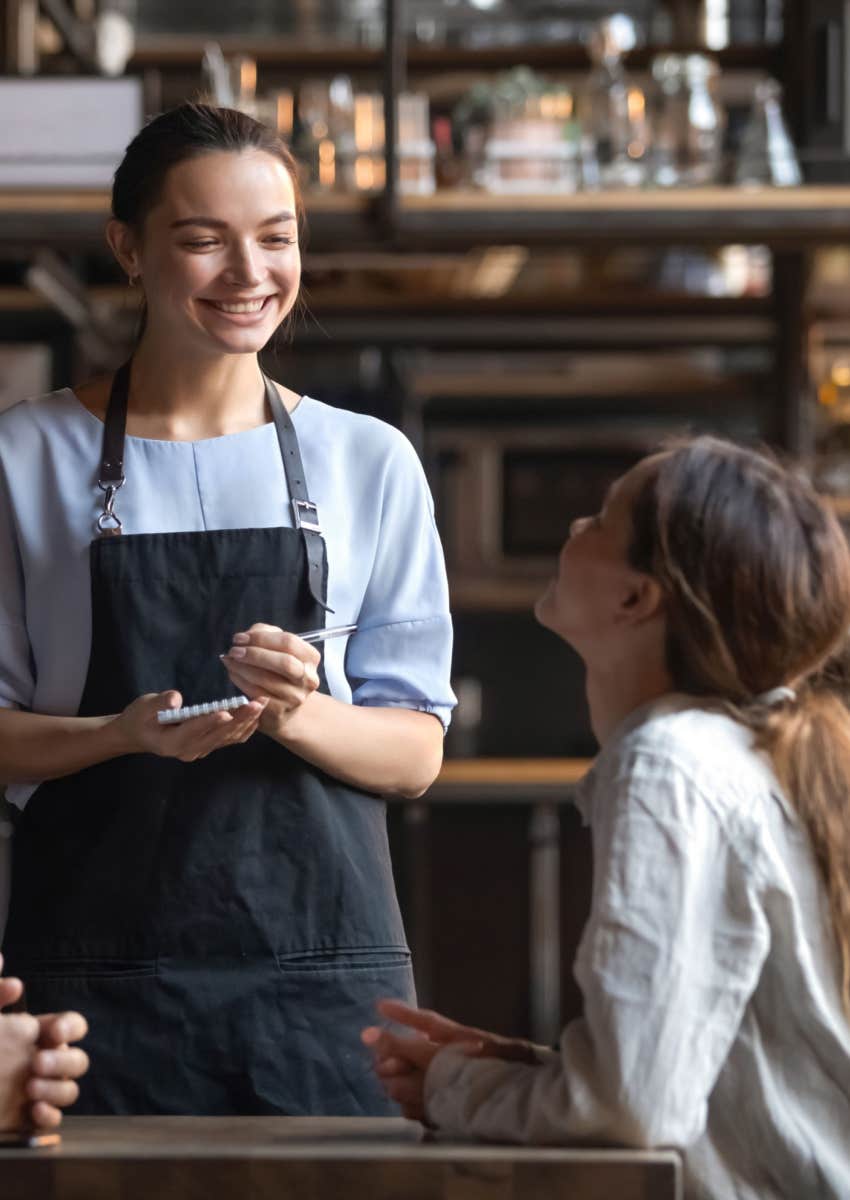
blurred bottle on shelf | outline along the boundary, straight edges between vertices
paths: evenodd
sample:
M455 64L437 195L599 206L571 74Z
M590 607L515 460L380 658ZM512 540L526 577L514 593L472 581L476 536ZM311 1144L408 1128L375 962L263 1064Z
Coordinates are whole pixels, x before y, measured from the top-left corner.
M585 163L585 186L620 187L639 187L646 181L649 144L649 133L643 92L629 81L623 63L623 55L634 47L637 40L635 23L628 15L618 13L597 23L589 40L588 49L594 65L580 94L578 115L584 139L582 158Z
M658 88L651 161L651 180L658 187L703 186L717 182L721 179L725 114L714 93L718 70L716 63L705 55L664 54L653 58L651 70Z
M402 93L398 98L397 136L398 154L398 186L401 194L414 195L431 195L435 189L435 144L430 135L430 107L427 93Z
M684 63L684 75L687 92L686 160L684 183L697 186L718 182L721 176L725 114L713 91L720 71L716 62L704 55L694 54L686 56Z
M235 108L255 118L261 117L257 103L257 64L254 58L241 54L225 57L219 44L213 40L205 45L202 60L203 93L208 100L217 105Z
M435 189L434 161L436 149L430 136L429 99L425 93L402 93L397 98L397 134L398 192L404 195L430 195ZM370 193L381 190L385 183L385 128L383 95L379 93L358 93L354 95L353 156L342 180L345 190Z
M687 119L687 103L684 83L683 56L676 54L655 55L651 65L651 73L658 87L658 97L656 105L651 163L651 177L654 184L661 187L672 187L682 184L683 164L683 132Z
M802 184L802 177L794 146L783 117L781 103L782 89L776 80L769 78L757 83L750 114L741 136L735 169L735 183L745 187L767 186L790 187Z

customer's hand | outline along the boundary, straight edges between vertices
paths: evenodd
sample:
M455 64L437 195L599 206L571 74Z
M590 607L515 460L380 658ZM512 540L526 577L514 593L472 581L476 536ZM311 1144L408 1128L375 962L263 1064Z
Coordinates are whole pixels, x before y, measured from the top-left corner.
M414 1036L404 1036L374 1025L362 1031L362 1040L374 1052L375 1069L388 1095L399 1104L405 1117L427 1123L424 1099L425 1077L431 1062L440 1049L450 1044L468 1057L491 1057L534 1064L539 1062L531 1044L517 1039L510 1039L455 1022L433 1011L417 1009L399 1001L383 1000L376 1006L383 1017L414 1030Z
M122 742L122 753L150 753L165 757L173 757L185 762L196 761L223 747L247 741L256 730L268 701L266 696L258 691L249 704L233 710L211 713L171 725L158 723L156 713L161 709L181 707L182 695L174 690L155 694L147 694L138 698L113 720Z
M76 1013L51 1014L37 1017L27 1013L0 1013L0 1131L10 1131L26 1126L53 1128L61 1122L61 1108L73 1103L79 1094L76 1080L88 1070L88 1059L84 1051L68 1044L85 1036L87 1025L83 1017ZM23 987L19 979L0 977L0 1009L16 1003L22 995Z
M79 1096L79 1087L75 1081L88 1072L89 1060L85 1051L69 1044L81 1040L88 1031L87 1021L80 1013L66 1012L58 1014L45 1014L35 1017L39 1024L38 1048L31 1062L31 1072L26 1084L26 1096L30 1104L29 1119L33 1126L41 1128L53 1128L61 1123L62 1116L61 1109L72 1105Z
M375 1070L388 1096L398 1104L406 1118L427 1124L424 1099L424 1081L430 1062L442 1047L422 1036L401 1036L383 1028L373 1026L362 1030L361 1039L372 1051L375 1059Z
M41 1028L35 1017L26 1013L0 1013L0 1131L15 1130L25 1122L27 1106L26 1086L31 1074L31 1066ZM0 1009L17 1002L23 991L21 981L15 978L0 978Z
M321 656L316 648L298 637L275 626L258 623L246 631L235 633L230 650L221 658L232 682L246 695L252 697L269 696L269 703L260 720L260 730L273 736L280 732L287 720L319 686L318 666Z
M379 1000L377 1007L382 1016L398 1024L405 1025L439 1045L462 1044L465 1055L477 1057L491 1057L537 1065L539 1061L532 1044L526 1040L508 1038L473 1027L464 1025L433 1011L415 1008L398 1000Z

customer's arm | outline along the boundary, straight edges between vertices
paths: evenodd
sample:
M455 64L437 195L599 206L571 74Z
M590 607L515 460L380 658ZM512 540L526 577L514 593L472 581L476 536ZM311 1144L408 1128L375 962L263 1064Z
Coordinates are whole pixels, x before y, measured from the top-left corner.
M583 992L585 1016L565 1027L559 1053L548 1053L540 1066L468 1057L450 1048L439 1051L428 1068L424 1088L428 1119L448 1132L494 1139L546 1143L601 1140L636 1146L689 1145L704 1129L709 1096L731 1046L768 949L768 932L746 866L739 859L749 848L731 845L713 810L676 765L638 756L611 795L594 797L594 895L591 915L577 956L576 975Z

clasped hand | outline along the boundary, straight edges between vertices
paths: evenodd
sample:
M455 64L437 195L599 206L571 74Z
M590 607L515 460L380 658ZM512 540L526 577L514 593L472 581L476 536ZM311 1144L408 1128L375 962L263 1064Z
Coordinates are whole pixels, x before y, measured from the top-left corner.
M440 1049L450 1044L468 1057L493 1058L539 1065L539 1060L531 1043L517 1039L511 1039L458 1023L435 1012L415 1008L398 1001L382 1000L376 1007L384 1018L415 1030L414 1036L404 1036L374 1025L364 1029L361 1036L364 1043L371 1048L375 1059L375 1069L388 1096L399 1104L405 1117L427 1124L424 1097L425 1077L431 1062Z
M82 1039L88 1031L85 1019L77 1012L35 1016L28 1013L0 1013L0 1131L12 1131L23 1127L52 1128L62 1122L61 1108L73 1104L80 1092L75 1080L88 1071L89 1059L83 1050L68 1044ZM0 1009L18 1002L23 990L20 979L0 977Z

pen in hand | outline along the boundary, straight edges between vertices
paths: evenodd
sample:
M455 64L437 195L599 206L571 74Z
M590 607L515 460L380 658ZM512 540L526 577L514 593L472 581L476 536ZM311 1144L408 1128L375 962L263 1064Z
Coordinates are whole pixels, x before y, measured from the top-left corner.
M316 629L294 634L307 643L314 644L319 643L332 638L344 636L352 634L357 631L357 624L350 624Z
M301 640L310 643L317 643L332 638L352 634L357 631L357 625L340 625L312 630L296 634Z

